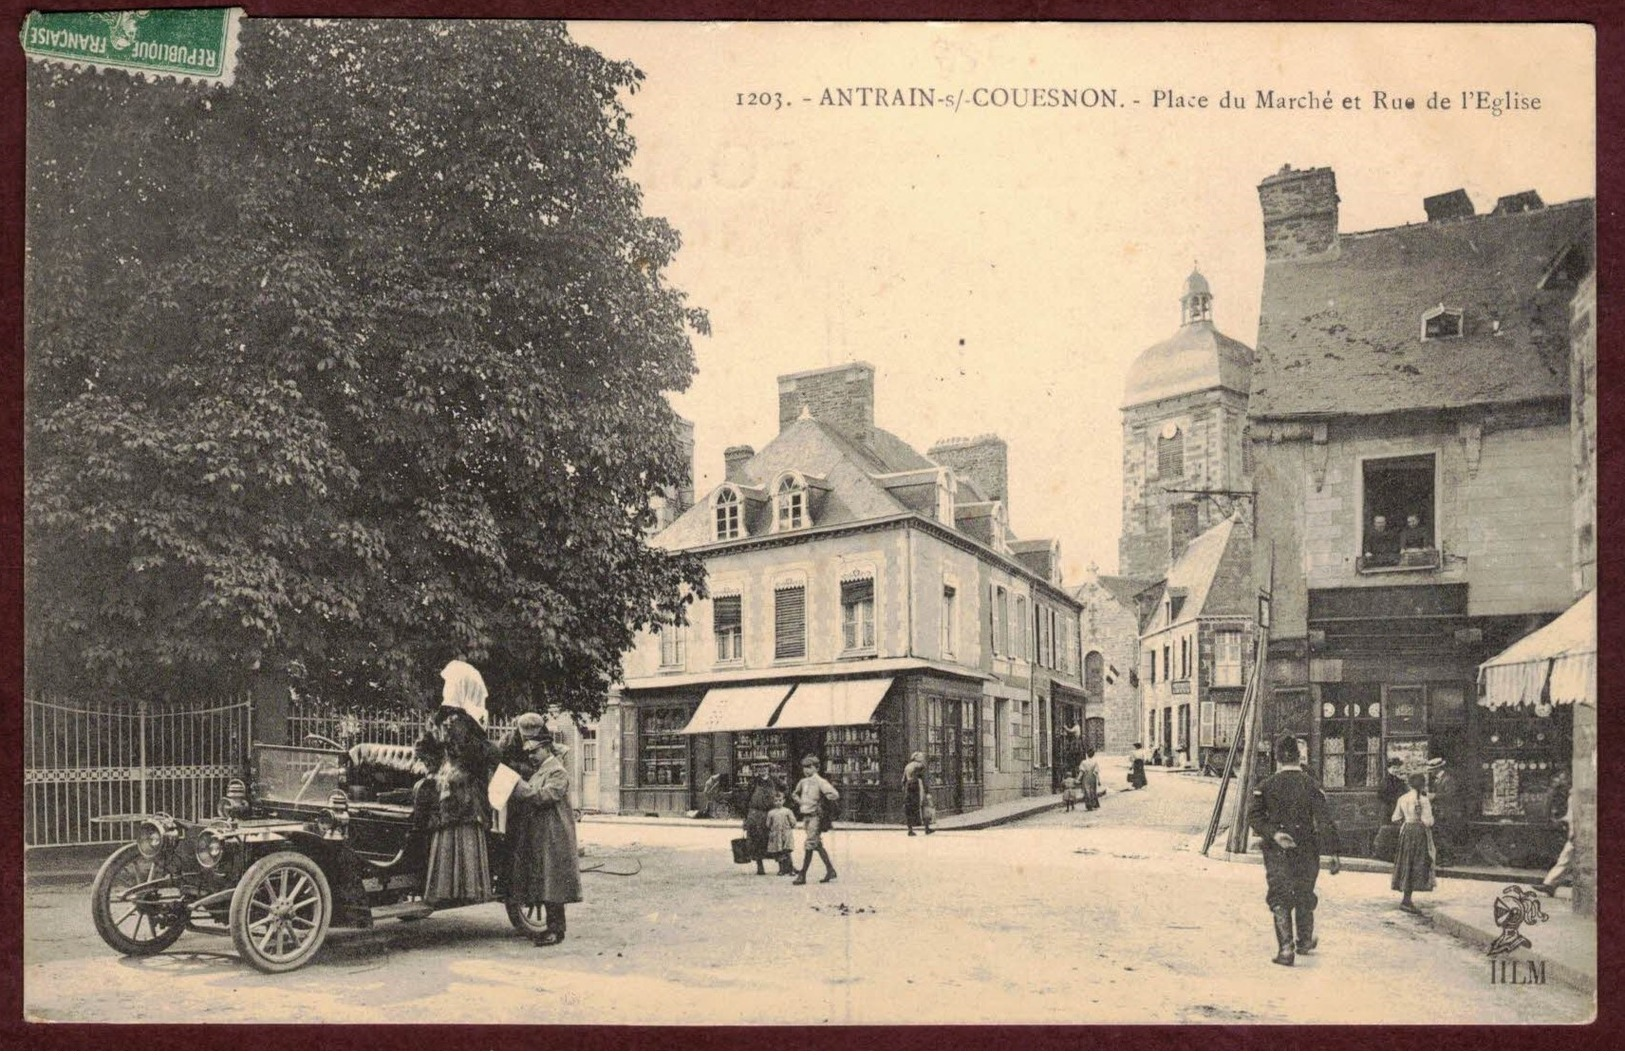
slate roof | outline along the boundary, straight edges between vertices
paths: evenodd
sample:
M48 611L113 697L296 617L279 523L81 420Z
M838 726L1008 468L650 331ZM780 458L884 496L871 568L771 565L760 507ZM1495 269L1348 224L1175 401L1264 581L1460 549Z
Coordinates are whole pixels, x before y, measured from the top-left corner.
M1586 199L1528 211L1442 221L1339 236L1337 249L1322 259L1269 261L1266 265L1256 363L1253 368L1249 415L1256 419L1343 414L1366 415L1398 411L1567 397L1568 289L1538 289L1551 265L1573 246L1594 260L1595 202ZM1440 305L1464 311L1463 337L1422 341L1422 315Z
M1120 576L1096 575L1095 579L1107 593L1111 595L1120 605L1132 611L1137 607L1136 596L1156 584L1156 580L1146 580Z
M1191 541L1169 569L1163 590L1143 632L1149 634L1200 616L1253 615L1254 598L1249 579L1250 550L1248 534L1234 518L1222 521ZM1184 598L1170 623L1167 615L1165 601L1172 596Z

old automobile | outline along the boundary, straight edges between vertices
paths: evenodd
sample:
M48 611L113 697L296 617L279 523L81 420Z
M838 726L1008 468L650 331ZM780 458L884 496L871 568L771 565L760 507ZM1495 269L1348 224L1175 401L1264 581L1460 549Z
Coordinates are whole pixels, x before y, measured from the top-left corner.
M369 928L386 919L420 919L435 911L464 904L429 904L422 899L429 835L413 814L413 787L418 779L410 746L359 744L351 748L255 745L249 784L233 780L212 819L186 820L159 814L101 818L135 823L135 840L111 854L94 880L92 911L97 932L115 951L132 956L154 955L172 946L187 930L230 936L241 957L260 972L275 973L298 969L318 954L330 928ZM512 927L528 936L545 928L541 907L509 907ZM497 900L504 900L506 854L499 835L492 834L489 851Z

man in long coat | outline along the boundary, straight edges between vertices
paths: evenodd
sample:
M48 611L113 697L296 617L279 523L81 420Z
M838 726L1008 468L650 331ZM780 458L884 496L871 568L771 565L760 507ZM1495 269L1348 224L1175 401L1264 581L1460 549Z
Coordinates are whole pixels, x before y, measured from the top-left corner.
M536 761L537 770L528 780L515 786L509 801L513 872L509 898L518 905L544 905L547 928L533 940L538 947L563 942L566 930L565 904L582 901L574 809L570 796L570 777L561 757L566 749L545 728L527 737L523 745Z
M1274 964L1293 966L1296 952L1311 953L1319 943L1314 933L1314 911L1319 903L1315 891L1323 845L1333 855L1329 871L1335 875L1340 867L1337 832L1323 791L1301 767L1298 740L1290 735L1281 738L1277 746L1278 771L1261 782L1253 792L1249 817L1250 828L1261 838L1267 885L1266 900L1273 917L1278 949Z

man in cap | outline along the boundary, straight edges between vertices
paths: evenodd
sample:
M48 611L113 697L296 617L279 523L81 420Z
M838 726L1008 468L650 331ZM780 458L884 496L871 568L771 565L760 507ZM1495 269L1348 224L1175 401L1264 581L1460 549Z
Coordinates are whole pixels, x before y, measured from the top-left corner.
M1281 736L1276 748L1277 772L1261 782L1253 792L1249 817L1250 826L1262 840L1267 882L1266 901L1272 912L1278 951L1272 962L1288 967L1295 963L1295 952L1310 953L1319 944L1314 932L1314 911L1318 903L1314 888L1318 877L1320 851L1323 839L1333 855L1329 870L1332 875L1339 871L1337 832L1323 791L1301 767L1299 743L1294 735Z
M792 885L804 885L814 852L818 854L827 870L820 882L829 882L837 878L837 873L827 852L822 844L821 835L825 800L839 800L839 792L818 772L819 758L809 754L802 759L804 777L796 786L794 793L803 822L805 837L803 863Z
M514 815L509 825L513 852L513 873L509 897L518 906L544 905L547 928L533 938L534 944L544 946L563 942L566 930L565 904L582 901L574 810L570 796L570 775L562 760L566 745L554 739L539 715L527 714L519 719L515 727L524 730L522 748L531 754L537 768L528 780L514 787L509 806Z

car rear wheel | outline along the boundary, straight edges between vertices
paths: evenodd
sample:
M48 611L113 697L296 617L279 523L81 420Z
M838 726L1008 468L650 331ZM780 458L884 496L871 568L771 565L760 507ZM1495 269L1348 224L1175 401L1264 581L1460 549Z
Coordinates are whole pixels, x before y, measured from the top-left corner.
M314 957L321 947L331 919L333 899L328 881L319 866L304 854L284 850L262 858L247 869L234 892L230 912L230 931L239 954L254 968L265 973L281 973L297 969Z
M510 903L506 906L510 923L519 934L533 938L546 931L545 907L541 904L528 905L522 906Z
M159 953L173 945L186 930L187 914L179 887L163 882L173 878L159 859L143 857L133 843L116 850L100 868L93 885L92 914L97 932L108 945L123 955L144 956Z

